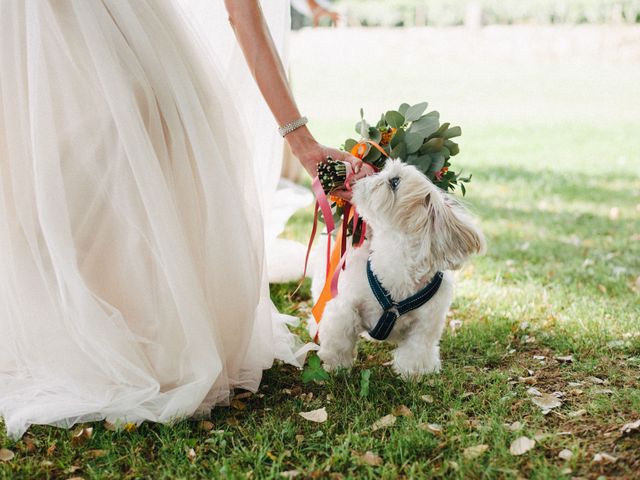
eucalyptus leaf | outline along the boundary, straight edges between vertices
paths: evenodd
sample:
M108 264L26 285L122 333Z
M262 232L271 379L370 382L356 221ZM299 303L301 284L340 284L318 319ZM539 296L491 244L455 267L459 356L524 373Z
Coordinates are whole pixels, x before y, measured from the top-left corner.
M369 150L367 154L362 158L365 162L374 164L382 155L382 153L376 148L371 148L371 146L369 146Z
M350 138L346 140L344 145L345 149L345 151L350 152L355 146L358 142L354 139Z
M423 102L412 106L407 109L406 112L402 112L405 118L405 121L409 122L419 120L422 115L428 106L428 102Z
M421 154L438 152L441 151L444 145L444 139L440 137L432 138L426 142L420 147L419 151Z
M433 175L434 174L442 169L444 165L445 161L444 155L442 153L436 152L438 153L431 153L430 155L432 159L432 162L429 169L429 173Z
M381 117L376 126L378 128L383 128L387 127L387 125L384 114L381 114Z
M443 137L444 133L449 127L450 123L444 123L432 134L429 137L429 139L437 137Z
M394 159L403 159L407 157L407 150L406 145L403 141L391 150L390 157Z
M462 135L462 132L461 127L457 126L453 126L455 127L448 128L444 134L444 137L447 139L457 137Z
M392 137L390 142L391 148L395 148L400 142L404 141L405 135L405 131L402 129L398 129Z
M444 145L450 152L451 156L454 156L458 154L460 150L458 144L450 140L445 140Z
M400 128L405 122L405 118L401 113L396 111L391 110L385 113L385 118L386 122L392 127L396 128Z
M429 154L423 155L418 155L412 154L414 155L409 155L407 159L407 163L415 166L422 172L426 174L428 172L432 162L432 158Z
M410 107L410 105L406 103L402 103L398 109L399 113L405 116L405 114Z
M369 127L368 133L369 137L369 139L375 142L380 142L382 135L380 131L375 127Z
M423 143L424 139L423 135L419 133L411 132L407 132L404 140L406 144L408 153L414 153L419 150Z
M366 122L367 121L363 119L357 123L355 127L355 131L364 139L368 139L368 134L370 127L370 125Z
M438 112L431 112L428 114L424 115L417 120L412 122L408 130L413 133L419 133L426 137L438 130L439 124L439 116Z

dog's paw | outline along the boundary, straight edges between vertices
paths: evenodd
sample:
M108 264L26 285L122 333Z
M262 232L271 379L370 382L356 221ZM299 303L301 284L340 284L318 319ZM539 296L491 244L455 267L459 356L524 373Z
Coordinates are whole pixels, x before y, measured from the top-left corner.
M435 373L439 373L441 369L441 362L437 354L433 355L415 356L417 355L407 355L406 352L401 352L395 351L392 366L393 371L405 380L416 379L424 375Z
M318 354L323 363L323 367L327 372L331 372L340 369L350 369L353 365L355 359L353 355L336 352L326 352L321 349Z

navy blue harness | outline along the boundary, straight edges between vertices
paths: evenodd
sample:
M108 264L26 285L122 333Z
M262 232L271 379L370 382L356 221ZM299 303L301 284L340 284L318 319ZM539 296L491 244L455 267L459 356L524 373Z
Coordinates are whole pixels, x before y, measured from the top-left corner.
M437 272L429 283L422 290L408 298L400 302L394 302L389 293L383 286L372 270L370 259L367 262L367 275L370 286L376 298L384 311L382 315L374 327L368 332L371 337L378 340L385 340L391 332L398 318L402 315L412 310L419 308L429 301L438 291L443 279L443 272Z

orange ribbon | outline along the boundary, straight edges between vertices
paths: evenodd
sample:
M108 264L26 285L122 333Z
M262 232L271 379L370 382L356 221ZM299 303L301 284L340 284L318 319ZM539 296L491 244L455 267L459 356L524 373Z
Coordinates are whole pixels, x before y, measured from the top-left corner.
M325 284L319 297L312 309L312 313L317 325L321 321L326 305L334 296L337 284L336 270L344 265L344 246L340 242L336 242L327 262L327 268ZM385 157L389 157L386 151L376 142L370 140L366 140L356 144L352 149L350 153L358 158L363 159L367 152L367 144L379 150ZM343 221L337 232L337 240L346 236L346 229L349 222L354 216L354 208L348 212L349 217ZM366 230L366 225L363 220L363 226L360 240L358 247L363 243ZM314 340L318 342L318 334L316 333ZM354 233L357 226L354 223Z

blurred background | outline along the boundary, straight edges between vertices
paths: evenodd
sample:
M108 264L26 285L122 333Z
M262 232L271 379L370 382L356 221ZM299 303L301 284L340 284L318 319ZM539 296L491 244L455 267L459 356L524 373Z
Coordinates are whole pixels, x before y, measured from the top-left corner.
M353 0L319 1L293 0L290 58L291 80L302 111L309 116L311 131L325 144L338 147L348 138L356 136L354 129L362 106L366 118L375 121L383 111L424 101L446 121L462 127L461 153L452 159L453 168L474 174L465 199L480 218L489 240L489 253L462 271L456 316L477 319L496 317L566 324L570 329L640 337L640 0ZM292 217L284 236L302 241L307 240L312 216L309 207ZM294 163L288 163L287 176L296 177Z

